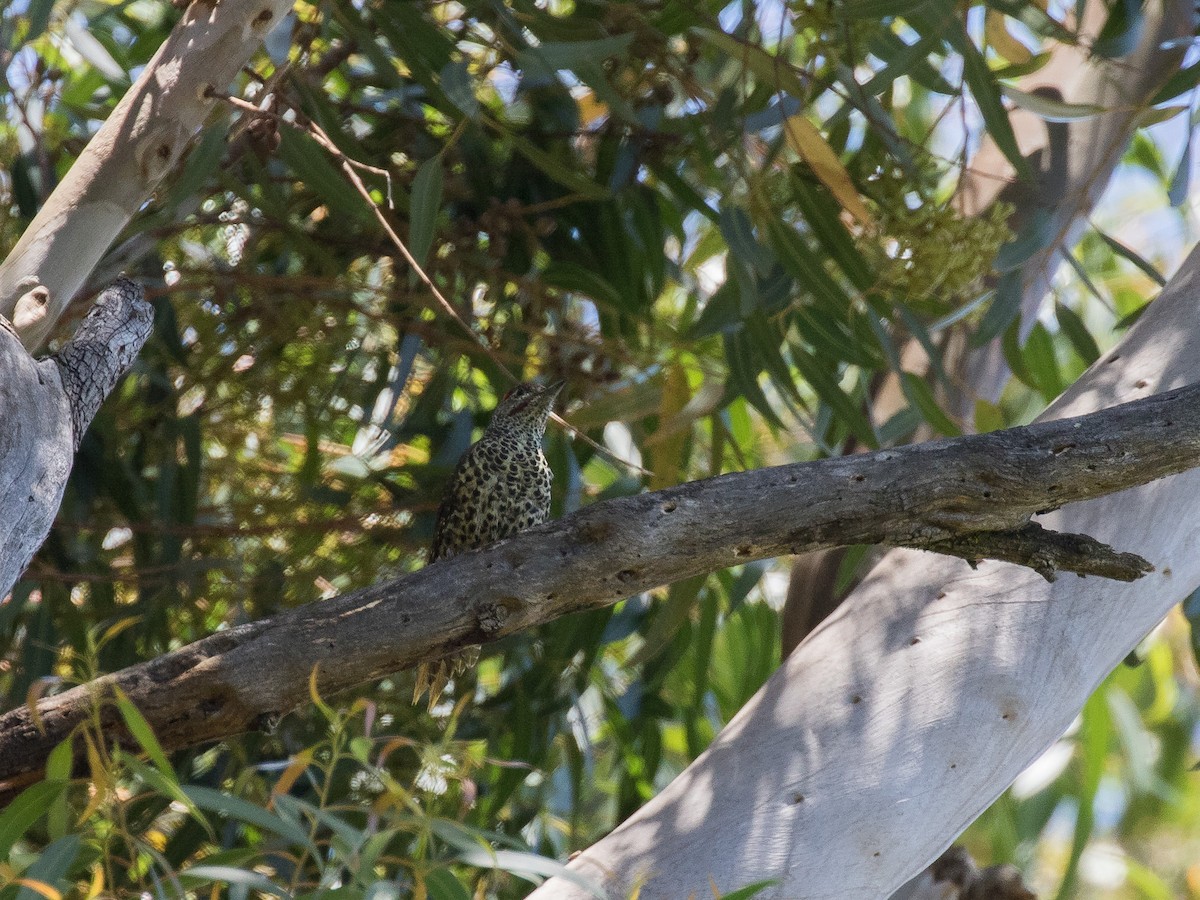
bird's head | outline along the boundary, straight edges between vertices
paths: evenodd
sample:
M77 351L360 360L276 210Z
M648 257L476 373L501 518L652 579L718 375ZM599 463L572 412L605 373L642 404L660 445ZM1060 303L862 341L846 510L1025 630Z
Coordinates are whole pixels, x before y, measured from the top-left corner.
M531 382L520 383L507 392L495 409L489 428L531 429L536 431L540 436L543 432L554 401L564 385L563 380L544 386Z

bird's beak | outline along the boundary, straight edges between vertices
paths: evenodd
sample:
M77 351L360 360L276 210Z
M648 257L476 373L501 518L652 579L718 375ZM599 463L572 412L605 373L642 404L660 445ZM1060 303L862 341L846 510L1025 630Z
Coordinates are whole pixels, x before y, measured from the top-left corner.
M542 391L538 400L541 406L549 412L553 407L555 401L565 384L565 380L560 380L546 386Z

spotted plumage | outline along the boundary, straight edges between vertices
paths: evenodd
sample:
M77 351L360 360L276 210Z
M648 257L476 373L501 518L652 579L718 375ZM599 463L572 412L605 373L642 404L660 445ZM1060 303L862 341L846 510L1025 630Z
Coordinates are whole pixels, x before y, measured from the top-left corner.
M552 472L540 447L548 416L562 386L561 382L545 387L526 382L515 386L498 405L483 436L466 451L456 468L439 508L429 562L491 544L546 521L550 511ZM449 679L477 662L479 647L472 647L433 663L422 664L418 670L414 702L428 689L432 708Z

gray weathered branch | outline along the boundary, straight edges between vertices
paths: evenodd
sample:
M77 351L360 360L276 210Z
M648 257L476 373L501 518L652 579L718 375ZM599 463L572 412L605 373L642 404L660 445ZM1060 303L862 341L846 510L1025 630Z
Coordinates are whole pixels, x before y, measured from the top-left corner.
M4 477L0 482L0 597L6 596L46 536L59 507L80 437L121 374L127 371L152 330L152 310L138 286L124 278L103 292L74 337L55 358L33 360L6 319L0 318L0 470Z
M1022 531L1036 511L1138 485L1200 464L1200 386L1192 386L1079 418L849 457L727 475L651 493L600 503L490 548L437 563L412 575L211 636L183 649L38 702L41 731L26 706L0 716L0 785L16 786L38 775L46 754L90 713L94 696L117 684L142 710L165 747L173 749L242 732L305 701L310 672L319 665L321 690L336 691L443 655L464 645L486 643L574 611L602 606L659 585L749 561L843 544L880 543L910 547L954 543L973 535L969 556L1018 545L1006 532ZM1023 552L1044 569L1072 557L1083 568L1120 566L1120 555L1097 543L1094 556L1075 547L1069 555L1036 557L1027 541ZM1135 557L1127 574L1135 577L1146 564Z
M70 405L74 446L77 450L88 425L118 380L132 365L138 353L150 335L153 323L153 309L145 300L141 287L123 276L100 295L72 338L53 358L59 368L62 384Z
M885 898L930 862L1066 729L1104 676L1181 600L1200 585L1200 468L1139 487L1066 506L1039 519L1044 526L1088 534L1144 556L1156 565L1155 574L1131 584L1105 579L1061 578L1052 583L1010 564L987 562L973 571L956 559L891 549L833 615L807 637L690 766L618 828L571 861L569 869L598 882L615 897L637 888L645 900L731 890L768 877L776 882L764 898ZM1043 418L1076 416L1200 380L1200 250L1195 250L1135 326L1048 409ZM532 895L560 900L590 896L563 879L551 879Z

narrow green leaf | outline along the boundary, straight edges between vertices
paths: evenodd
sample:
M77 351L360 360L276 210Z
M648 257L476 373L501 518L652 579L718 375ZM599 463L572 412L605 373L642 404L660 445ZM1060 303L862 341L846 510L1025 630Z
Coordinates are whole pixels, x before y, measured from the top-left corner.
M729 250L745 263L762 274L766 274L775 261L771 253L758 242L751 219L744 209L732 204L726 204L722 206L719 220L721 233L725 238Z
M743 319L739 292L733 281L727 280L712 295L705 304L689 332L692 337L697 339L720 333L731 333L739 327Z
M1167 102L1189 92L1200 83L1200 61L1197 61L1173 73L1148 105L1155 106Z
M421 165L414 178L411 191L409 215L410 219L409 250L420 265L424 266L431 246L442 201L443 185L442 159L439 155L431 158Z
M67 877L82 848L82 837L76 833L57 839L41 850L36 860L22 873L22 877L60 890L65 889ZM16 895L15 900L45 900L46 895L27 886L22 886Z
M940 408L927 383L915 374L908 372L901 373L903 391L910 404L918 410L926 422L942 435L953 437L961 435L961 428Z
M627 53L635 37L633 32L623 34L591 40L571 41L548 41L524 51L519 56L537 60L545 69L537 74L552 74L559 70L568 70L575 71L578 65L600 65L610 59L624 57Z
M1124 752L1124 759L1130 779L1130 786L1139 796L1155 795L1168 802L1174 799L1172 790L1158 774L1155 767L1158 758L1157 737L1148 732L1137 706L1128 694L1116 684L1109 684L1106 692L1109 711L1116 735Z
M776 322L759 310L747 319L745 325L746 335L753 343L756 358L761 364L773 384L785 399L789 397L798 404L805 403L793 380L793 375L780 353L780 346L783 342L783 337Z
M42 781L29 787L16 797L0 814L0 860L7 860L12 847L45 812L49 806L66 787L67 781Z
M1034 382L1034 386L1048 403L1064 391L1065 385L1055 352L1052 338L1044 326L1039 321L1030 332L1022 351L1028 371Z
M1075 895L1079 864L1093 831L1095 815L1094 802L1103 774L1112 724L1105 700L1105 691L1097 690L1088 700L1084 708L1078 733L1076 738L1079 770L1078 805L1071 850L1057 896L1058 900L1064 900Z
M201 189L211 176L217 172L226 146L225 142L226 132L219 128L208 128L203 131L199 140L189 153L180 173L171 185L168 196L168 204L174 206L191 197Z
M66 783L70 781L73 767L73 738L67 738L52 750L47 759L45 780L49 782L59 782ZM47 827L50 837L55 840L66 835L70 827L69 791L63 790L50 802L47 814Z
M1200 587L1189 594L1182 604L1182 610L1190 628L1190 641L1194 658L1197 664L1200 665Z
M147 765L132 755L117 750L118 757L124 765L162 796L181 803L210 836L215 836L212 827L193 800L189 797L172 772L167 774L152 766Z
M1135 126L1141 130L1170 120L1179 115L1190 112L1190 106L1186 104L1177 104L1168 106L1148 108L1138 115Z
M290 895L286 889L277 885L264 875L249 869L243 869L230 866L199 865L178 872L180 879L187 887L195 888L210 884L249 888L256 891L288 899Z
M733 333L725 335L725 355L729 368L730 380L735 392L757 409L772 427L782 430L785 426L763 392L758 382L758 377L761 367L754 359L750 342L741 330Z
M1190 188L1191 164L1191 147L1193 130L1189 128L1187 132L1183 149L1179 163L1172 177L1168 190L1168 198L1174 208L1182 208L1188 199Z
M317 848L311 843L308 833L262 807L242 799L211 788L198 785L183 785L183 792L198 808L221 815L231 820L257 826L285 838L294 844L317 852Z
M70 42L80 55L85 60L109 82L128 83L130 77L123 66L115 60L106 46L89 30L72 17L68 16L61 20L63 31Z
M820 399L829 406L835 415L863 445L873 449L878 446L878 440L873 428L867 419L860 405L843 390L834 374L828 368L826 363L818 359L802 347L792 345L790 351L793 362Z
M280 130L280 155L295 175L315 194L319 201L352 222L365 221L369 214L365 204L356 192L350 189L346 180L329 160L325 150L318 146L313 139L290 128Z
M1010 85L1000 84L1002 94L1016 105L1050 122L1070 122L1084 120L1098 116L1106 111L1104 107L1093 104L1071 103L1048 96L1043 93L1031 93L1020 90Z
M1158 144L1144 132L1139 131L1134 133L1128 150L1126 154L1126 161L1132 164L1140 166L1148 172L1161 180L1165 181L1167 169L1166 163Z
M428 873L424 877L425 888L431 900L471 900L471 895L451 871L444 869L438 869Z
M1034 55L1028 62L1010 64L993 70L993 77L997 79L1014 79L1023 78L1039 71L1049 63L1052 58L1051 52L1044 52Z
M1161 287L1166 286L1167 280L1151 263L1128 246L1106 234L1097 230L1097 233L1106 244L1116 253L1131 263L1154 281Z
M603 900L609 896L598 884L580 873L569 869L557 861L531 853L512 850L496 850L477 846L461 848L458 853L458 860L467 865L507 872L517 877L539 883L542 878L558 877L586 890L594 897Z
M791 65L786 59L770 54L759 45L745 42L721 31L698 27L692 29L692 33L701 38L726 56L740 61L763 83L798 98L806 98L809 93Z
M1007 111L1001 101L999 86L982 55L970 38L965 29L951 28L946 31L947 42L962 56L964 64L963 75L979 108L988 132L1014 168L1021 179L1032 183L1034 175L1029 165L1020 152Z
M865 91L856 79L855 70L843 62L838 62L834 69L837 81L845 87L850 103L862 113L872 134L880 140L895 160L911 178L917 178L917 168L908 143L896 131L892 114L884 108L877 97Z
M1020 271L1011 271L1000 277L991 303L983 317L975 334L972 339L972 346L980 346L988 342L1006 330L1019 316L1022 298Z
M1108 4L1109 16L1091 48L1091 52L1097 56L1113 58L1125 56L1132 52L1136 47L1141 35L1145 21L1141 0L1118 0Z
M27 154L17 154L13 160L9 168L10 177L12 182L12 194L17 203L18 210L22 218L31 219L35 216L40 206L40 193L35 182L35 177L40 182L40 177Z
M848 332L843 323L823 311L814 309L808 303L798 306L794 313L795 324L801 336L819 355L870 368L880 366L884 362L883 357L873 345L859 339L859 335Z
M933 0L849 0L839 7L838 11L848 19L882 19L898 16L904 16L919 11L924 7L930 4Z
M877 281L876 275L845 226L840 221L840 207L821 185L800 178L793 178L790 183L794 199L810 229L820 245L856 288L862 291L870 290Z
M1134 309L1118 320L1113 326L1114 330L1122 330L1130 327L1137 322L1145 311L1147 310L1153 299Z
M844 317L851 306L850 298L845 291L827 272L820 257L808 247L802 236L790 225L773 218L766 225L766 234L769 244L786 270L795 278L800 286L825 305L828 311L836 316Z
M682 625L690 619L701 589L707 580L707 574L686 579L671 585L665 602L656 604L649 625L640 629L643 645L625 664L628 669L635 669L661 654Z
M578 263L558 261L549 264L542 274L543 284L591 298L598 304L613 310L628 308L620 293L604 276Z
M369 832L364 829L359 829L337 816L332 811L315 806L297 797L282 793L275 796L274 801L275 807L281 811L285 806L290 807L296 821L300 820L300 813L318 822L327 828L340 839L345 847L356 855L369 836Z
M1023 0L987 0L987 7L1003 13L1026 26L1036 35L1047 38L1066 45L1073 46L1078 44L1078 39L1075 33L1064 26L1056 19L1039 3L1030 3Z
M1106 305L1108 305L1109 301L1096 285L1081 262L1070 252L1065 252L1060 254L1063 258L1075 272L1077 276L1091 295Z
M29 29L24 39L27 43L33 41L46 31L54 4L54 0L30 0L26 13L29 25Z
M578 194L584 199L595 200L604 200L610 197L609 191L586 176L578 172L569 165L556 159L551 155L520 135L509 133L507 137L518 151L549 177Z
M712 207L701 195L698 191L668 165L659 165L651 164L650 168L656 179L668 188L675 196L679 200L691 208L703 215L715 224L719 224L719 212Z
M480 112L480 104L474 92L474 85L466 64L464 62L450 61L443 66L439 74L439 82L443 92L451 103L470 119L477 119Z
M932 92L950 96L958 92L928 61L930 55L941 50L944 40L940 30L934 33L922 33L918 39L910 44L905 42L891 30L881 30L872 37L871 44L872 52L887 62L887 66L862 87L866 92L878 96L899 77L908 76Z
M174 781L176 777L174 770L148 722L123 691L114 685L114 694L116 703L128 730L159 771L167 778Z
M1096 342L1077 313L1060 302L1055 305L1056 317L1062 331L1067 337L1076 353L1089 365L1096 361L1100 355L1100 351Z
M757 881L728 893L722 894L720 900L747 900L760 894L768 888L776 885L777 881L773 879L767 879L765 880Z

